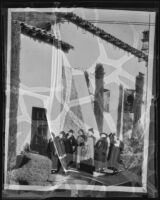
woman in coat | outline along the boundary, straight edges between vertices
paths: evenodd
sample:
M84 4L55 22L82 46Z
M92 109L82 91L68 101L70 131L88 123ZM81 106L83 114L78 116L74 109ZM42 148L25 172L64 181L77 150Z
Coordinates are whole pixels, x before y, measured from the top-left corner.
M83 161L87 161L85 162L92 166L94 166L94 151L95 139L93 135L94 134L93 129L89 129L88 132L88 136L85 142L84 148L82 148L82 157Z
M95 170L94 163L94 153L95 137L92 135L94 134L93 129L89 129L88 132L88 137L86 137L86 139L84 143L84 145L81 150L81 155L82 155L81 157L80 170L84 171L88 173L93 174L94 168Z
M85 143L85 135L83 130L81 128L78 132L77 143L77 150L76 163L76 167L79 168L80 168L80 164L82 157L82 149Z
M119 169L120 161L120 155L123 150L124 145L123 142L118 139L116 135L114 135L113 144L112 150L110 154L110 157L108 163L108 168L114 170L112 171L117 171Z
M95 163L96 171L100 171L99 172L103 170L106 166L107 154L108 144L106 139L106 135L105 133L101 133L100 135L101 137L97 142L95 146Z

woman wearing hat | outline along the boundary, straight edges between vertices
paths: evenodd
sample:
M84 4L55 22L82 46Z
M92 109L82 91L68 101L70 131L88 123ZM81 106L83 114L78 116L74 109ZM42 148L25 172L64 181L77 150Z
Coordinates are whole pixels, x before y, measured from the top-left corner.
M108 144L106 138L106 133L102 133L100 134L100 138L97 142L95 146L95 165L96 171L100 172L103 171L104 167L105 168L107 156L107 152Z
M79 168L80 168L80 164L82 157L82 150L84 146L86 137L84 132L83 129L81 129L78 131L77 144L77 150L76 163L76 167Z
M85 171L89 173L93 174L94 168L94 153L95 137L93 136L94 132L92 128L90 129L88 129L88 136L85 141L84 145L82 149L82 159L80 164L80 168Z
M114 172L118 172L119 167L120 163L120 155L123 150L124 146L123 142L118 139L120 138L117 138L117 137L114 133L113 137L113 141L112 148L109 159L108 164L108 168L113 170Z
M52 139L51 137L48 142L47 149L47 156L51 159L52 163L52 168L54 168L54 164L55 160L56 152L53 140Z

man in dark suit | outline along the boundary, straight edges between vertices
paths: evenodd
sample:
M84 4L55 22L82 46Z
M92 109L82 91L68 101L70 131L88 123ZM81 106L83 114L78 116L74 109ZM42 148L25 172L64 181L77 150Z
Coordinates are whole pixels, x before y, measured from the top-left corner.
M75 138L73 134L75 132L72 130L73 129L69 130L67 139L65 141L65 149L67 156L67 165L68 167L73 165L74 164L73 161L73 153L76 151L77 147L77 143Z
M51 137L48 142L47 149L47 154L48 158L50 158L52 162L52 172L54 169L54 163L56 159L56 152L54 143Z

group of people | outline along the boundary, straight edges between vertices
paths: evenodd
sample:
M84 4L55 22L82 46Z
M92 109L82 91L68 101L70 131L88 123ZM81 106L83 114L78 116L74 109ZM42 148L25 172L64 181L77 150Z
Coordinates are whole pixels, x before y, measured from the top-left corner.
M57 137L52 132L53 139L50 139L48 144L47 151L48 156L54 163L57 156L57 169L55 173L59 171L63 167L67 169L70 168L76 168L81 170L82 166L87 165L91 171L101 172L107 169L114 170L112 171L117 171L121 162L120 158L120 154L122 153L124 146L123 142L118 139L115 133L105 134L107 133L100 133L100 138L97 142L94 136L94 132L93 128L89 128L87 134L82 128L78 132L77 137L75 133L72 129L67 132L61 131ZM65 165L62 167L60 166Z

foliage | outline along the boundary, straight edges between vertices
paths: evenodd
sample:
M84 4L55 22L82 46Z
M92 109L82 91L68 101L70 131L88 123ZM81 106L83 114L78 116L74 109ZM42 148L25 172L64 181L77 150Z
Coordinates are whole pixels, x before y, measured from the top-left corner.
M135 127L136 129L136 136L130 138L126 133L124 136L124 150L121 156L123 162L126 168L133 171L135 170L138 175L141 175L142 170L143 154L144 139L143 135L143 131L139 124Z

